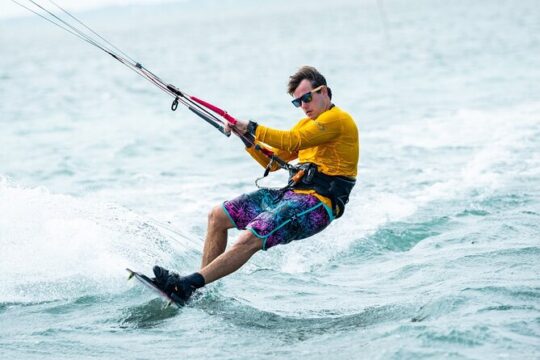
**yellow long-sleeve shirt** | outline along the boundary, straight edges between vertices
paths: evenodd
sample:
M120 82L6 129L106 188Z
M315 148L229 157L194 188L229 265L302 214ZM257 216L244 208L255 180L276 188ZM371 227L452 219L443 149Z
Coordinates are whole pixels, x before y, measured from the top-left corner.
M260 125L256 128L255 141L261 146L268 148L285 161L290 161L297 158L300 163L310 162L316 164L319 171L325 174L334 176L338 175L356 178L360 147L358 130L352 117L337 106L334 106L320 115L315 119L303 118L290 130L279 130ZM253 158L264 167L268 166L269 159L252 147L246 149ZM301 193L312 193L327 205L331 207L331 201L312 190L294 190ZM279 169L278 165L274 164L272 171Z

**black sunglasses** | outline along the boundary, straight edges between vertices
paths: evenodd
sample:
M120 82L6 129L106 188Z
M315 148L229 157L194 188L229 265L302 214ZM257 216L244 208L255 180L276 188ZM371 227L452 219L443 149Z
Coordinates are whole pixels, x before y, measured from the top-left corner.
M292 100L292 104L296 107L300 107L302 103L308 103L312 101L313 97L313 92L320 92L322 88L325 85L320 85L320 86L306 93L299 97Z

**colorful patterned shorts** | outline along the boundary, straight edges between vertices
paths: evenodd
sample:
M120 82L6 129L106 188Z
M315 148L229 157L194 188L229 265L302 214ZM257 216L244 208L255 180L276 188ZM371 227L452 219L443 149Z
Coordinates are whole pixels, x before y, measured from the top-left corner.
M321 231L328 226L333 219L331 209L314 196L309 194L300 194L289 190L282 194L279 190L261 189L251 193L242 195L232 200L224 202L223 207L226 213L237 228L242 230L247 229L263 240L263 251L278 244L286 244L292 241L307 238Z

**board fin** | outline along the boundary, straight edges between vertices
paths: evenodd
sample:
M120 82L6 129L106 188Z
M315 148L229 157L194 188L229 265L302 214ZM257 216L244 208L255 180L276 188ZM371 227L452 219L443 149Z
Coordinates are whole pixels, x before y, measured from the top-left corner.
M134 276L135 275L134 272L127 268L126 270L129 272L128 279L128 281L132 279Z

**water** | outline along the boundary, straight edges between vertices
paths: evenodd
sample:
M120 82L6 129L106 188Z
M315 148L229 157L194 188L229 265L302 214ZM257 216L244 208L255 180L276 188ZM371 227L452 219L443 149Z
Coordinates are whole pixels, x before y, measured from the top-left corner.
M397 358L540 359L540 223L540 4L536 1L339 1L255 2L232 1L201 1L108 8L79 13L84 20L161 77L186 90L227 108L232 114L287 129L301 117L285 92L287 77L303 64L315 65L328 77L337 104L351 113L358 122L362 144L359 178L345 216L316 237L261 253L237 273L206 288L187 308L162 310L160 301L144 288L126 280L125 266L149 273L155 262L188 272L198 269L208 210L215 204L254 188L253 181L263 170L244 153L238 139L227 139L183 108L172 114L168 97L100 52L37 18L0 20L0 274L0 357L7 359L121 358L140 359L178 356L191 359L350 358L390 359ZM284 176L274 175L266 184L278 185Z

